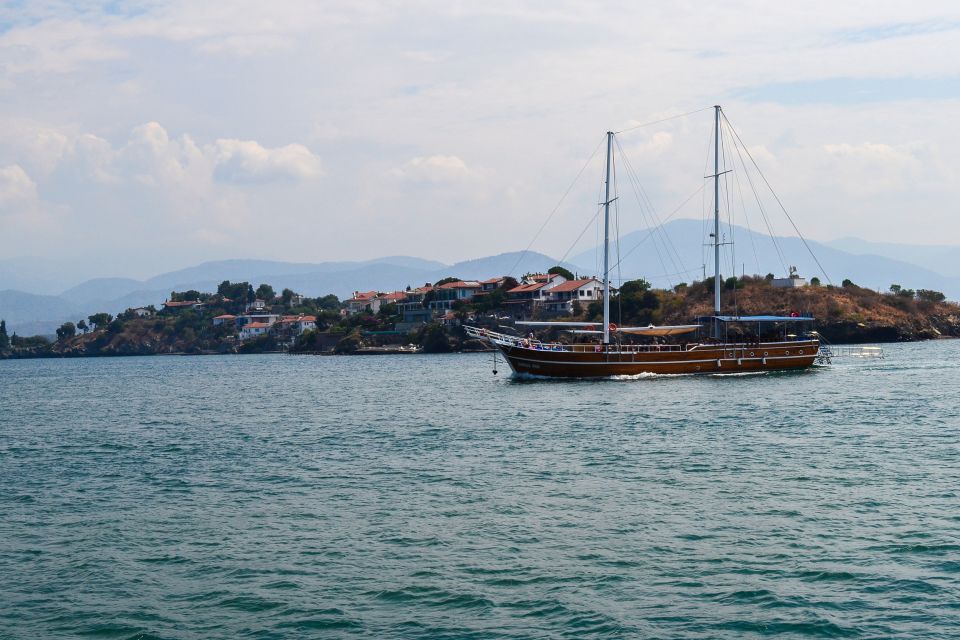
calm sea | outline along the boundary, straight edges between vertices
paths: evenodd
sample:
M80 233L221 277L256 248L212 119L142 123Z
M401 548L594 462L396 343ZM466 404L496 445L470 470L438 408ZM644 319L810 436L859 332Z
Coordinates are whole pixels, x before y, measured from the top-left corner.
M848 361L805 373L568 382L526 381L491 375L491 355L358 357L239 356L0 361L0 637L181 638L735 638L765 636L944 638L960 633L960 341L888 346L883 361Z

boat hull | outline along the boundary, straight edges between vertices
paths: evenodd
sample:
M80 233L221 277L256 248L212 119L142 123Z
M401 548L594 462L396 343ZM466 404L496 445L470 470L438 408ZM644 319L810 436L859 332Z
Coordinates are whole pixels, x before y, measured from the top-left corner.
M819 349L819 341L797 341L746 345L697 345L686 350L634 351L628 348L603 352L578 352L546 350L515 345L497 344L515 373L551 377L602 377L646 374L724 374L803 369L815 364Z

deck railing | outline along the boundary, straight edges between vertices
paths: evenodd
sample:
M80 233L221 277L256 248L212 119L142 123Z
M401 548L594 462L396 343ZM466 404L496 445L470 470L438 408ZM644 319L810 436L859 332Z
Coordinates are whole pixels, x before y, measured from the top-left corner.
M567 344L556 342L545 342L535 339L524 338L510 335L486 329L465 325L464 329L468 336L475 338L484 339L501 345L518 346L537 350L579 353L594 353L605 352L602 344ZM684 351L684 346L676 344L658 345L638 345L626 344L622 345L610 344L606 350L618 353L631 353L674 352Z

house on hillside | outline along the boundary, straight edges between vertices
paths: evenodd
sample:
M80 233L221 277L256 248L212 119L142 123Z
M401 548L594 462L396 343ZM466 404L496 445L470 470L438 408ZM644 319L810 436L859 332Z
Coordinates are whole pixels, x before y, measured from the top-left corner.
M148 318L153 316L154 312L152 309L144 307L134 308L128 309L128 313L138 318Z
M249 340L266 334L270 327L269 324L261 322L251 322L244 325L240 330L239 336L240 340Z
M253 311L257 312L262 311L266 308L266 301L261 299L256 299L252 302L248 303L245 307L245 311L248 312Z
M236 325L241 328L249 324L265 324L269 326L273 324L279 320L280 315L266 312L261 313L247 313L235 318Z
M531 274L523 278L518 286L507 291L508 299L506 303L510 309L513 316L519 318L531 316L535 309L541 308L550 298L550 290L565 282L566 278L558 274Z
M789 276L785 278L774 278L771 282L772 286L776 288L798 288L807 286L807 279L800 277L795 266L790 266L789 271Z
M384 293L379 294L378 298L380 301L382 306L386 304L398 304L406 300L407 292L401 291L394 291L396 292Z
M185 309L201 309L205 304L199 300L183 301L174 301L168 300L163 303L164 308L168 310L177 311Z
M544 303L545 310L557 313L574 313L574 302L580 302L583 306L603 298L603 283L595 278L590 278L570 280L557 284L547 291L547 297Z
M299 315L297 316L283 316L270 326L270 331L282 342L290 341L308 331L316 328L316 316Z
M234 324L237 318L235 315L227 314L223 314L217 316L212 319L213 326L219 326L225 324Z
M409 290L404 292L404 299L397 303L397 311L402 320L396 324L395 329L399 331L409 331L431 321L433 316L433 311L424 304L425 297L434 289L430 283L426 283L424 286Z
M480 281L481 289L481 293L489 293L503 286L506 280L506 276L502 276L498 277L492 278L486 280Z
M374 314L379 312L380 306L379 293L376 291L363 292L355 291L352 297L344 302L347 312L351 314L367 311Z
M461 301L470 301L481 289L481 284L476 281L456 281L443 284L435 288L435 296L428 304L430 309L436 311L446 311L451 309L454 302Z

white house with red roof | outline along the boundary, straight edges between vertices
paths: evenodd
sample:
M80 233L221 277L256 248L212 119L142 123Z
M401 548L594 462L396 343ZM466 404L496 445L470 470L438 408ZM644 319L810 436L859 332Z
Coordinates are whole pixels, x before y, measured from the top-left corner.
M352 298L345 301L346 309L348 313L352 314L367 311L374 313L379 312L381 303L379 299L380 294L376 291L361 292L355 291Z
M270 326L269 330L281 339L290 339L301 335L305 332L316 328L316 316L308 315L298 315L296 316L283 316Z
M548 295L544 302L544 307L547 311L573 313L575 301L585 305L603 298L603 283L596 278L587 278L570 280L557 284L548 290Z
M271 325L263 322L251 322L242 326L239 333L240 340L247 340L261 336L266 334L270 328Z

